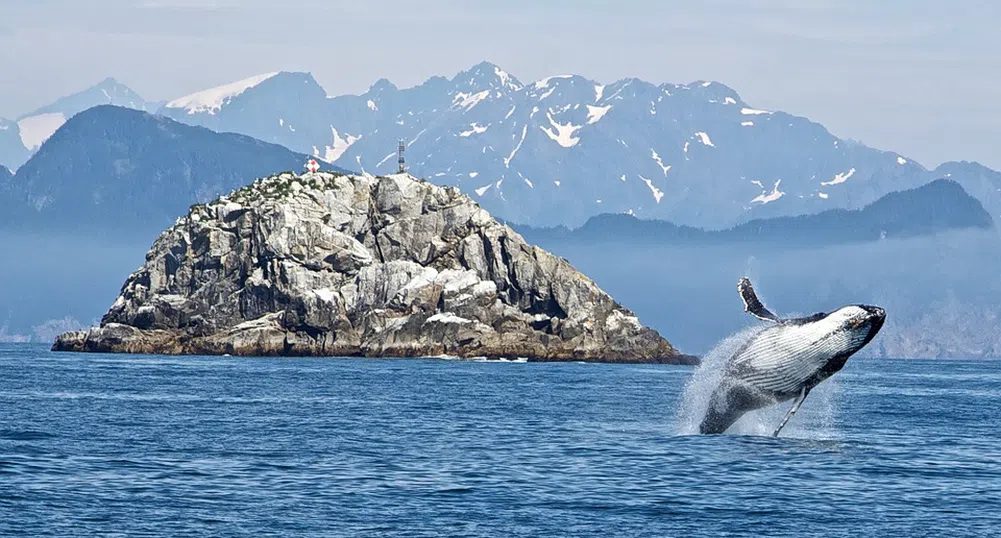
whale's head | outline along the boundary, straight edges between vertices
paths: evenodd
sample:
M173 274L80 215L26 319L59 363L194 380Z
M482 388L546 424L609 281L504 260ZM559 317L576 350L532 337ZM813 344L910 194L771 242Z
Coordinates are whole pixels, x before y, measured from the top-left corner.
M885 310L877 306L863 305L849 305L832 312L828 317L829 321L834 322L846 348L849 353L854 353L870 342L883 326L886 316Z

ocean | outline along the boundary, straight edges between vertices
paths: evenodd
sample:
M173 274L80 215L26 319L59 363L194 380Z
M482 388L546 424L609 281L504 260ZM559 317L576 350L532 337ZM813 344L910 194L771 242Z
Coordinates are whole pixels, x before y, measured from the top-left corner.
M748 417L732 436L692 436L689 412L694 368L681 366L467 362L439 360L313 359L56 354L38 345L0 345L0 536L404 536L593 537L784 536L998 536L1001 527L1001 362L851 359L843 371L817 389L779 438L765 436L786 407Z

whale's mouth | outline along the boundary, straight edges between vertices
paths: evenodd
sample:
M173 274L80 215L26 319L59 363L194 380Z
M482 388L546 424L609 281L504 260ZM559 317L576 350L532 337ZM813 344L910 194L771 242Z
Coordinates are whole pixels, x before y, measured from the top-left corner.
M884 325L886 317L886 313L884 309L874 306L862 305L861 308L865 310L869 315L866 320L869 324L869 331L862 345L863 347L869 343L874 338Z

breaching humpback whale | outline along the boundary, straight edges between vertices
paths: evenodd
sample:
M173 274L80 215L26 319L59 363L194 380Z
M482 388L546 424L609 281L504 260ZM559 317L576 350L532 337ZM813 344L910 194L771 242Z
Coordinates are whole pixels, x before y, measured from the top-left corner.
M726 363L722 379L710 398L709 408L699 427L701 433L723 433L746 412L793 399L794 403L774 432L775 437L798 409L808 394L816 385L842 369L848 358L871 341L882 327L885 319L885 311L879 307L864 305L849 305L829 313L820 313L804 318L782 319L767 309L758 299L749 280L744 276L738 283L738 290L744 303L744 310L758 318L775 324L752 336Z

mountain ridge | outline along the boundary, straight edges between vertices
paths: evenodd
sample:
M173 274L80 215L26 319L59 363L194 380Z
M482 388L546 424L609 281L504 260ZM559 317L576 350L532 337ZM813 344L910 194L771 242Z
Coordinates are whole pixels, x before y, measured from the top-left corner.
M397 140L405 141L410 172L441 185L458 186L499 217L538 226L578 225L594 214L624 212L706 228L721 229L758 218L814 213L835 208L860 208L887 193L924 184L938 177L910 157L837 137L810 119L754 107L727 85L712 81L652 84L632 77L605 84L577 75L557 75L526 83L492 63L482 62L449 78L436 75L415 86L401 89L383 77L359 95L329 96L309 73L279 73L237 95L212 115L160 110L179 121L252 136L364 172L379 174L394 171ZM1001 215L1001 195L986 188L975 194L995 217ZM966 171L955 179L967 185Z
M0 163L14 171L24 164L65 122L77 114L95 106L104 105L116 105L138 110L153 112L160 104L145 100L129 87L110 77L81 91L58 99L29 113L21 114L14 123L0 119Z
M627 214L603 214L592 217L578 228L570 229L566 227L538 228L515 224L510 225L535 243L549 243L557 241L596 242L606 241L695 245L771 243L785 247L804 246L809 247L874 241L890 238L904 238L970 228L988 229L994 226L994 220L979 201L964 190L958 182L942 178L912 189L889 193L860 209L833 209L814 214L756 219L722 230L707 230L659 220L643 220Z
M70 119L41 148L0 190L0 207L7 208L0 217L0 226L10 230L71 230L83 227L90 232L149 234L164 228L193 203L203 202L243 185L246 178L287 170L301 169L308 156L238 134L220 133L127 108L104 105L86 110Z

